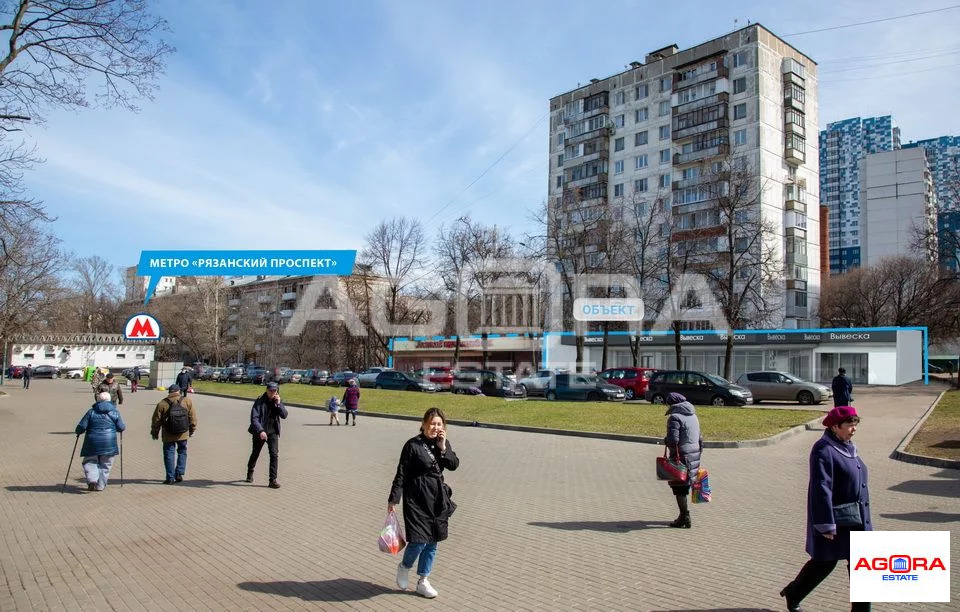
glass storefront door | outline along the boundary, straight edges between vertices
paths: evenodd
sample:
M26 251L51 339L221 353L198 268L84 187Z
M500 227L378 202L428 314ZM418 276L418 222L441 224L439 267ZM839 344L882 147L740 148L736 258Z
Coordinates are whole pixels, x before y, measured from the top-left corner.
M868 384L868 353L820 353L819 356L817 381L831 381L840 367L845 368L846 374L854 384Z

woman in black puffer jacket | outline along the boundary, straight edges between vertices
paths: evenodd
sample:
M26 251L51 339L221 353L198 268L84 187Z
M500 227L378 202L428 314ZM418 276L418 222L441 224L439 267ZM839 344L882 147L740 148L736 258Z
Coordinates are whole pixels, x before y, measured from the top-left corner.
M691 528L691 522L688 503L690 488L689 478L693 478L699 468L703 445L699 422L693 405L680 393L670 393L667 398L669 406L665 414L668 415L667 424L667 433L663 442L669 450L670 457L685 464L688 470L688 482L668 481L675 496L680 513L677 519L670 523L669 527L680 528Z

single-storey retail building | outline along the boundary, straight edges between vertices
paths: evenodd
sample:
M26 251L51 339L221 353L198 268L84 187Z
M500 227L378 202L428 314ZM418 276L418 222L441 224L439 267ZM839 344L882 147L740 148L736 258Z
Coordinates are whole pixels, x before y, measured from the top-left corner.
M734 379L744 372L762 370L783 370L809 380L829 382L840 367L844 367L855 384L897 385L923 379L925 375L926 328L865 328L859 329L755 330L735 331L732 374ZM667 369L676 368L675 338L673 332L652 332L635 335L622 332L608 335L608 367L633 366L633 346L638 353L637 366ZM712 331L686 331L681 333L682 368L723 375L726 334ZM550 368L575 368L576 337L568 332L545 334L543 363ZM584 337L584 358L587 371L600 368L603 336L592 333Z
M459 338L459 353L457 353L457 339L440 337L415 339L397 338L392 341L392 359L389 365L399 370L406 371L443 366L452 366L456 363L462 368L478 368L486 367L517 372L527 369L533 370L539 367L542 350L540 338L514 334L514 335L491 335L486 338L474 336Z
M8 364L14 366L37 365L48 365L57 366L62 370L83 368L89 366L104 367L112 369L123 369L138 366L148 372L155 355L156 341L137 341L125 340L123 334L76 333L68 334L40 334L18 337L10 348L10 353L6 356Z

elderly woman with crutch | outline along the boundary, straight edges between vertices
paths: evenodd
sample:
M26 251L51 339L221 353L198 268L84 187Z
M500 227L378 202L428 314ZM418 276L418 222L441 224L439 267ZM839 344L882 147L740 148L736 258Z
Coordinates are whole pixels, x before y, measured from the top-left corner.
M119 452L117 434L125 430L125 425L115 405L111 401L110 392L101 392L98 396L98 400L85 414L76 427L76 436L85 433L84 443L81 449L81 453L88 491L104 491L115 457Z

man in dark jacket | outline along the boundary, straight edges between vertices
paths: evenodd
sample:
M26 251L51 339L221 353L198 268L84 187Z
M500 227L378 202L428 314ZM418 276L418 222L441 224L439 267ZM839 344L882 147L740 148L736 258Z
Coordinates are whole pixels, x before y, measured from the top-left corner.
M176 378L176 382L185 397L192 384L193 379L187 367L185 365Z
M28 364L22 371L23 385L23 389L29 389L30 383L32 376L32 365Z
M248 461L246 482L252 483L254 470L264 443L268 445L269 459L269 487L276 489L281 487L277 481L278 465L278 445L281 427L280 420L287 418L288 413L280 398L278 382L271 382L266 385L266 391L253 404L248 431L252 436L252 451Z
M122 392L119 383L115 381L113 373L108 373L103 381L96 386L95 394L98 398L100 393L106 392L110 394L112 402L118 406L123 404Z
M834 403L835 407L840 406L846 406L851 404L852 400L852 382L846 375L846 370L842 367L838 369L838 375L834 377L832 384L832 388L834 399Z

